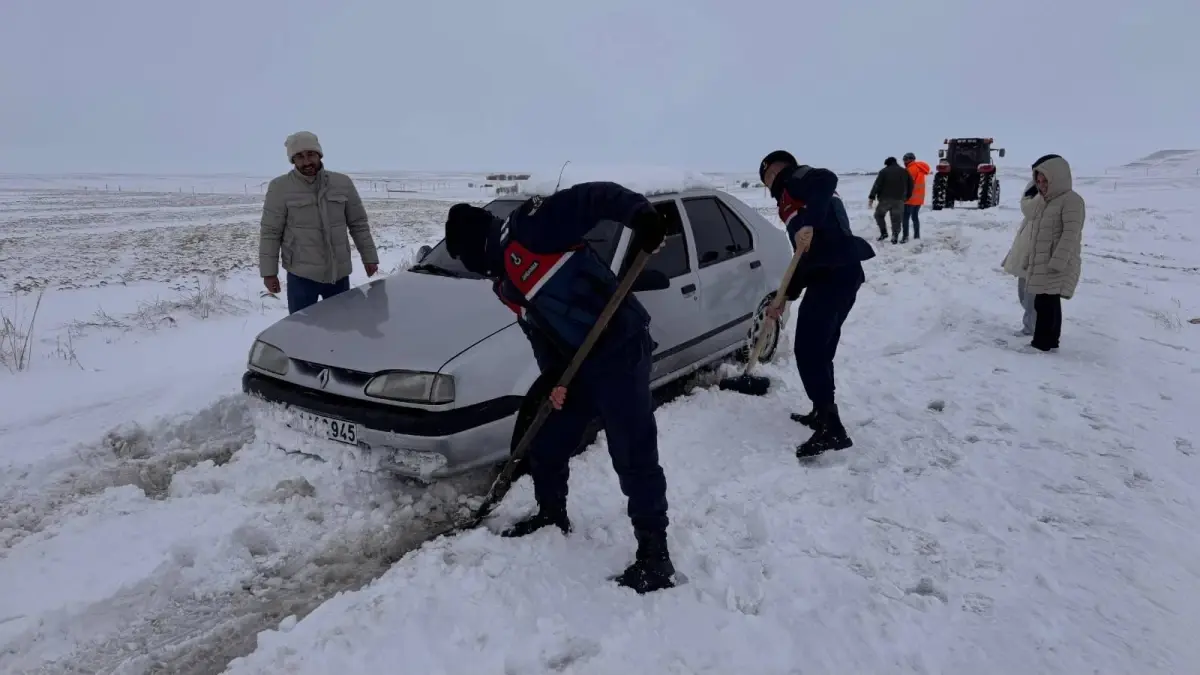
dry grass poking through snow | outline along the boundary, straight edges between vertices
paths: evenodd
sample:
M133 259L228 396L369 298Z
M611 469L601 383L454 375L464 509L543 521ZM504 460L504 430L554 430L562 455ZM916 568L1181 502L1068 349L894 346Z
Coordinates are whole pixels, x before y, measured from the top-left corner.
M199 279L179 296L140 302L136 310L116 317L99 307L89 318L74 320L67 325L67 334L72 337L78 337L94 330L117 330L121 331L140 330L152 331L177 325L177 316L182 314L203 320L211 317L244 314L250 310L250 303L221 290L217 276L210 276L204 283Z
M0 364L15 373L29 368L33 349L34 329L37 315L45 290L38 293L36 302L30 315L27 319L20 318L14 295L14 310L11 316L0 308Z

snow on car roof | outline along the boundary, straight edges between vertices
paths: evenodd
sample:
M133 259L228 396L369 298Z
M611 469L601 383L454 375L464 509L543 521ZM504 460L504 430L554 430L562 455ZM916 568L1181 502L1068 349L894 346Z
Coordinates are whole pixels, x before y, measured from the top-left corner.
M712 189L717 187L708 177L696 171L666 166L640 165L612 165L596 164L578 165L571 163L564 168L558 167L533 172L529 179L520 183L518 195L549 195L554 193L556 188L563 189L579 183L598 181L612 181L647 196L679 192L689 189L700 188ZM558 176L561 169L562 173L561 184Z

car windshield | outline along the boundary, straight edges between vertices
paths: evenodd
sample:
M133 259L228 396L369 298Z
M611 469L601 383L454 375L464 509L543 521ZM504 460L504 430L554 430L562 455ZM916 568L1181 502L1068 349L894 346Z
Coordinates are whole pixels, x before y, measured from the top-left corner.
M459 261L451 257L448 253L443 239L422 259L412 267L409 271L445 276L473 279L482 279L483 277L469 270ZM518 199L497 199L482 207L495 216L502 219L507 217L524 200Z

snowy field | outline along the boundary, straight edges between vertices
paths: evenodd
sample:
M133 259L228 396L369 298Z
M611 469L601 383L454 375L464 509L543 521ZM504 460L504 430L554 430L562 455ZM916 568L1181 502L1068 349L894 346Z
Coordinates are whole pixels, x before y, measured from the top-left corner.
M239 380L253 335L286 314L283 298L263 297L256 264L260 195L251 177L215 177L193 195L196 177L110 178L122 191L104 190L102 178L0 178L0 673L456 674L801 673L1187 673L1200 661L1200 392L1200 234L1200 177L1129 175L1075 179L1088 204L1082 281L1075 299L1065 302L1062 350L1052 354L1022 352L1015 281L998 269L1021 217L1016 204L1025 175L1005 175L1002 205L994 210L923 211L922 241L880 245L838 351L839 399L855 447L805 467L792 452L808 433L787 415L807 408L790 353L762 370L778 383L765 399L700 388L659 408L660 441L671 506L670 546L688 585L643 597L604 581L628 563L635 544L603 442L573 462L570 509L577 531L507 541L492 533L533 507L531 484L520 480L487 529L425 543L425 539L482 488L478 475L424 488L283 453L309 444L246 403ZM461 176L407 177L416 193L379 191L379 177L358 177L385 270L402 268L421 244L436 243L449 199L488 199ZM844 177L841 189L858 233L874 242L875 226L865 204L871 177ZM761 188L732 192L770 213ZM356 254L353 286L366 281Z

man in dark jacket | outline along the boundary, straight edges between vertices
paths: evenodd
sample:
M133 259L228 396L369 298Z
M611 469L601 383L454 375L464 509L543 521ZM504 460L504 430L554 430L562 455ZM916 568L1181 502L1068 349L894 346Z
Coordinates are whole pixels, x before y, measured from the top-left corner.
M912 197L915 182L907 170L899 165L893 156L885 159L885 166L877 175L869 194L868 207L878 198L878 205L875 209L874 216L880 232L879 242L887 238L887 230L884 219L885 213L890 217L892 232L891 239L893 244L908 241L907 229L905 226L902 240L900 237L903 220L905 202Z
M601 220L618 221L635 232L633 246L652 253L662 244L667 225L645 197L612 182L580 183L546 197L531 196L502 222L483 209L460 203L451 207L446 225L446 250L470 270L491 279L496 296L516 314L544 377L557 378L581 345L620 282L583 238ZM580 369L569 390L556 386L549 395L554 411L530 446L530 468L538 510L502 534L507 537L522 537L548 526L556 526L565 534L572 530L566 509L570 454L578 447L589 423L598 416L605 427L609 452L622 489L638 544L636 559L615 581L640 593L673 587L675 572L668 553L666 530L668 525L665 477L658 458L657 433L650 387L653 342L649 333L650 315L635 296L627 295Z
M841 420L836 404L833 362L840 339L842 326L855 303L858 290L865 280L862 262L876 256L868 242L852 234L844 205L836 193L838 177L830 170L798 164L790 153L779 149L767 155L760 164L760 178L770 189L795 250L804 252L787 290L788 300L795 300L805 291L797 312L795 336L795 358L804 389L814 405L808 414L793 414L792 419L813 429L813 435L796 449L797 458L813 457L826 451L849 448L853 444Z

